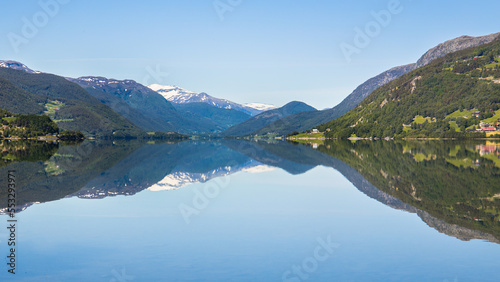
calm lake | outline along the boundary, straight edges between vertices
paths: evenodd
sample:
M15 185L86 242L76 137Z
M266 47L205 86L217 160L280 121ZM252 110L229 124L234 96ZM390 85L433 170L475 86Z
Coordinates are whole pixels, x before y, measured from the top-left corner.
M500 143L481 141L439 141L425 142L373 141L351 142L329 141L323 144L295 144L279 141L269 143L232 140L188 141L176 143L142 143L138 141L91 142L69 145L6 142L2 143L0 211L0 254L2 258L0 281L365 281L500 281ZM16 214L8 213L8 179L14 179ZM15 240L15 265L9 265L12 246L8 245L13 233ZM15 231L10 230L8 220L15 220Z

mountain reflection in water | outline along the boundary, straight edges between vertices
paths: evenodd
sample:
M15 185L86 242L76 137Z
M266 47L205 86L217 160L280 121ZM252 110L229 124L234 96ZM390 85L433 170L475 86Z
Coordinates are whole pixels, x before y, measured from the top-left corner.
M3 162L0 171L3 176L7 170L15 170L22 175L17 184L18 213L36 203L43 203L69 197L95 199L119 195L133 195L145 189L153 191L173 190L197 183L243 171L257 173L279 168L293 175L305 173L317 166L331 167L339 172L364 194L390 207L415 213L432 228L462 240L480 239L498 243L500 239L500 144L493 142L469 142L436 141L428 142L376 141L348 142L334 141L318 144L303 144L282 142L260 142L236 140L218 140L152 144L137 141L93 142L87 141L82 144L62 145L43 143L2 143ZM3 190L0 196L1 212L6 214L7 192Z

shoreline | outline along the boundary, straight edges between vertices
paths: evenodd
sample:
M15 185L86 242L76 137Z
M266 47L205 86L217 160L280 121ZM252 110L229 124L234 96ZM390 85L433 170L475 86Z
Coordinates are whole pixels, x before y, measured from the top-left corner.
M416 141L446 141L469 140L500 140L500 138L496 137L488 138L490 137L472 138L426 138L422 137L414 138L396 138L392 137L380 138L373 138L351 137L343 140L347 140L354 141L367 140L376 141L380 140L391 141L397 140ZM288 140L292 140L290 141L299 140L341 140L343 139L333 138L327 138L323 137L323 138L312 137L308 138L304 137L296 138L291 138L289 137L285 139Z

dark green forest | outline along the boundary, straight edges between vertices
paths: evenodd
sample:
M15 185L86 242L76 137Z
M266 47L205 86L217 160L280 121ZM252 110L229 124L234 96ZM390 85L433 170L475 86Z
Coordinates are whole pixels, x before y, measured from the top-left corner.
M31 115L21 115L13 114L7 111L0 109L0 119L2 124L2 128L0 130L0 139L5 138L10 138L14 137L19 138L29 138L48 135L56 135L59 133L59 129L58 125L47 116L29 114Z

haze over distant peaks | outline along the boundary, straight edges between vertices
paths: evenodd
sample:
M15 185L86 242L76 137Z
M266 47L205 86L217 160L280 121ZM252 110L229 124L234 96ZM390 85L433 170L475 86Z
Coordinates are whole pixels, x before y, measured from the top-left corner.
M302 102L297 101L293 101L280 108L275 109L264 112L245 121L241 123L231 127L222 133L223 136L245 136L250 135L262 128L280 119L296 113L305 112L317 112L316 109ZM272 133L272 130L268 131Z
M155 91L164 97L164 98L173 103L183 104L188 103L206 103L219 108L238 110L249 114L253 116L265 111L277 108L273 105L263 104L259 103L239 104L226 99L222 99L211 96L203 92L199 93L187 90L177 86L153 84L148 86L151 90Z

